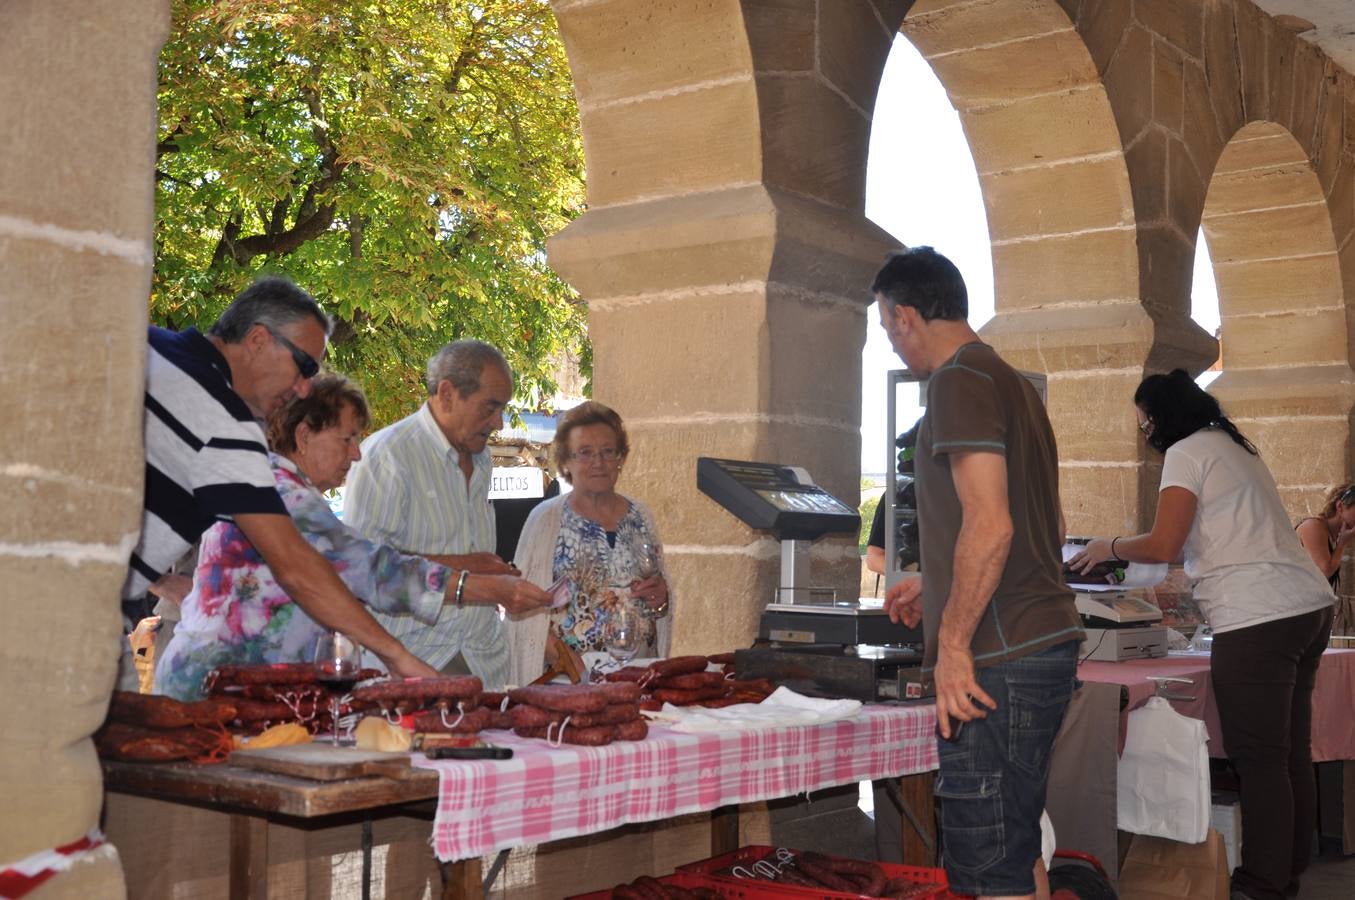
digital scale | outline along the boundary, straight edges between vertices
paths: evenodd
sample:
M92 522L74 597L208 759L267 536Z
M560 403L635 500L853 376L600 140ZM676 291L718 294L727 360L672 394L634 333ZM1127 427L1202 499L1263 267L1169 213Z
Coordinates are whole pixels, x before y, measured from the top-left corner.
M697 460L698 488L749 527L770 532L780 543L780 578L775 594L759 619L759 647L736 651L736 666L741 678L766 678L805 694L871 700L921 696L921 631L891 622L879 599L838 600L834 590L810 585L810 545L825 534L860 533L860 517L856 511L814 483L805 469L778 464L702 457Z

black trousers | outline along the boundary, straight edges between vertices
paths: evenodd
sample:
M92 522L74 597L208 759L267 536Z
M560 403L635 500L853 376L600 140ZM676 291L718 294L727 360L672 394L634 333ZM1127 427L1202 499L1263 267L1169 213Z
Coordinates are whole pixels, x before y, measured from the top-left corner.
M1242 818L1241 865L1233 872L1233 887L1256 900L1281 900L1307 866L1316 819L1316 789L1311 750L1311 699L1321 655L1329 640L1333 611L1324 609L1215 635L1212 647L1212 683L1226 750L1239 775Z

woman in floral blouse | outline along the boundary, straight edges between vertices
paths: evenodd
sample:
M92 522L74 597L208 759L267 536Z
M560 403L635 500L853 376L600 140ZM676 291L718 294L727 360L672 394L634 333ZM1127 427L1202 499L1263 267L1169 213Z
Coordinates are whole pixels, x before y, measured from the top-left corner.
M315 378L308 396L294 399L269 417L268 430L276 486L296 525L309 542L331 562L342 579L367 606L384 612L409 614L425 624L435 621L444 603L456 602L456 586L462 582L461 602L502 604L512 609L530 609L548 602L544 593L514 575L463 575L437 562L371 542L340 522L322 493L342 485L350 465L360 458L359 442L370 418L362 391L342 376L326 373ZM156 691L183 700L201 699L204 675L219 665L308 661L318 637L327 631L280 587L258 552L232 522L219 522L204 534L192 591L183 602L182 619L156 668ZM362 606L351 615L371 615Z
M615 490L630 447L620 415L603 404L591 400L571 409L559 422L552 451L557 469L574 490L535 507L524 526L515 557L526 577L542 587L567 578L568 603L553 611L533 611L510 622L511 682L526 683L539 676L544 668L548 634L551 629L571 648L580 652L606 649L610 618L620 604L632 603L645 620L642 657L668 655L671 596L658 533L652 516L643 504Z

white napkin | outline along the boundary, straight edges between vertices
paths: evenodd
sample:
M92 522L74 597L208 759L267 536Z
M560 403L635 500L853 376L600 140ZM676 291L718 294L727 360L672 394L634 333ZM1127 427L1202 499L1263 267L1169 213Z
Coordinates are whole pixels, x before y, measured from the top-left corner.
M691 733L751 729L796 725L820 724L856 715L862 705L861 701L845 699L824 699L805 696L780 686L760 704L737 704L720 708L706 708L698 706L678 707L666 703L660 712L646 712L647 716L678 731Z

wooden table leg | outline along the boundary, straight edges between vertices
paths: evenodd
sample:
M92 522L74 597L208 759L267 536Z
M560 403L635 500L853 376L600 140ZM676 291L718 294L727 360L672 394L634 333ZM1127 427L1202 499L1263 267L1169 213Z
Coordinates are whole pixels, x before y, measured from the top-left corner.
M236 813L230 816L229 879L229 897L233 900L263 900L268 897L267 880L268 858L268 822L266 818Z
M443 885L442 900L483 900L483 890L480 858L441 863L441 870Z
M936 866L937 850L934 791L935 772L924 772L902 777L898 782L902 816L901 829L901 851L904 864L929 867Z
M711 856L716 856L731 852L739 848L739 807L734 805L715 808L712 812L711 837Z

